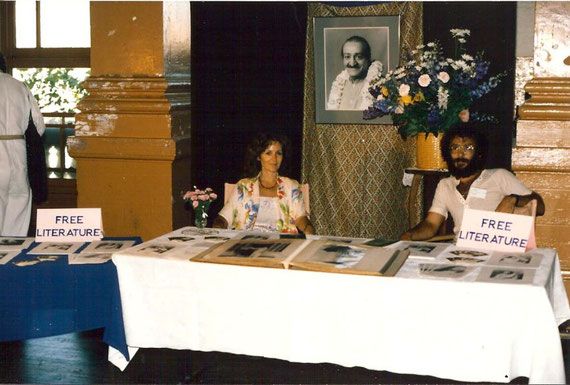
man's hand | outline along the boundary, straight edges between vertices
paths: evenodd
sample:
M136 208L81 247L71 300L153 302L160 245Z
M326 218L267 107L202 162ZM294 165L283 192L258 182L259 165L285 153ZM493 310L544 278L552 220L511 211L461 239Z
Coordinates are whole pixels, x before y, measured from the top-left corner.
M509 195L504 197L495 210L495 212L510 213L512 214L514 211L515 205L517 201L517 197L512 195Z

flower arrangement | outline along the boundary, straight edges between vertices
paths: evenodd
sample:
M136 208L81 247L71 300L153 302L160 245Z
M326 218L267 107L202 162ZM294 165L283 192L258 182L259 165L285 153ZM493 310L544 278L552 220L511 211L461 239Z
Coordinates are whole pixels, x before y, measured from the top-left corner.
M213 189L208 187L204 190L201 190L194 186L194 190L186 192L183 197L184 201L190 202L194 210L195 216L195 221L196 227L202 228L206 226L208 214L207 213L210 207L210 203L217 199L217 194L213 192Z
M404 64L372 81L369 91L376 100L373 105L363 112L363 119L373 119L381 116L390 115L402 138L420 133L432 133L437 136L438 132L445 132L460 120L460 114L469 116L468 111L472 104L497 86L505 74L503 73L496 76L488 76L490 62L483 60L483 53L479 52L474 56L467 54L465 49L466 37L470 35L470 31L466 29L451 29L450 31L455 41L455 59L444 57L442 48L438 41L418 46L407 55ZM491 116L470 113L471 121L494 120Z

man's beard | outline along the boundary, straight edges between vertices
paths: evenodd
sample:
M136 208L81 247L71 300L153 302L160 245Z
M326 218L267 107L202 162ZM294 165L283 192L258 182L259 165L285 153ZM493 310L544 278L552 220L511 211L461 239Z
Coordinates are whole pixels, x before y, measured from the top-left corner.
M473 175L479 171L478 162L474 158L470 160L463 158L459 158L452 160L451 164L448 164L448 168L451 175L457 178L464 178ZM458 168L454 163L462 161L468 164L462 168Z

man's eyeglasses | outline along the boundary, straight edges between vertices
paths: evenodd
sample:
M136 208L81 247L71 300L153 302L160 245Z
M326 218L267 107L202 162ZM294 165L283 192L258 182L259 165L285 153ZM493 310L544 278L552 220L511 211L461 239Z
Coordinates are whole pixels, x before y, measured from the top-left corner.
M465 153L469 152L473 152L475 150L475 146L473 144L463 145L453 144L451 145L450 146L450 151L453 152L458 152L461 150Z

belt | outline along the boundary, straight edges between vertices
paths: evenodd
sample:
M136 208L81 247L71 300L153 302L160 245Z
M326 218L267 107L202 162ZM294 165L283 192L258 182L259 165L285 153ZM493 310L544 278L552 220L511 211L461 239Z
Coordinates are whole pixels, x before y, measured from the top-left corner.
M24 139L24 135L0 135L0 140L11 140Z

